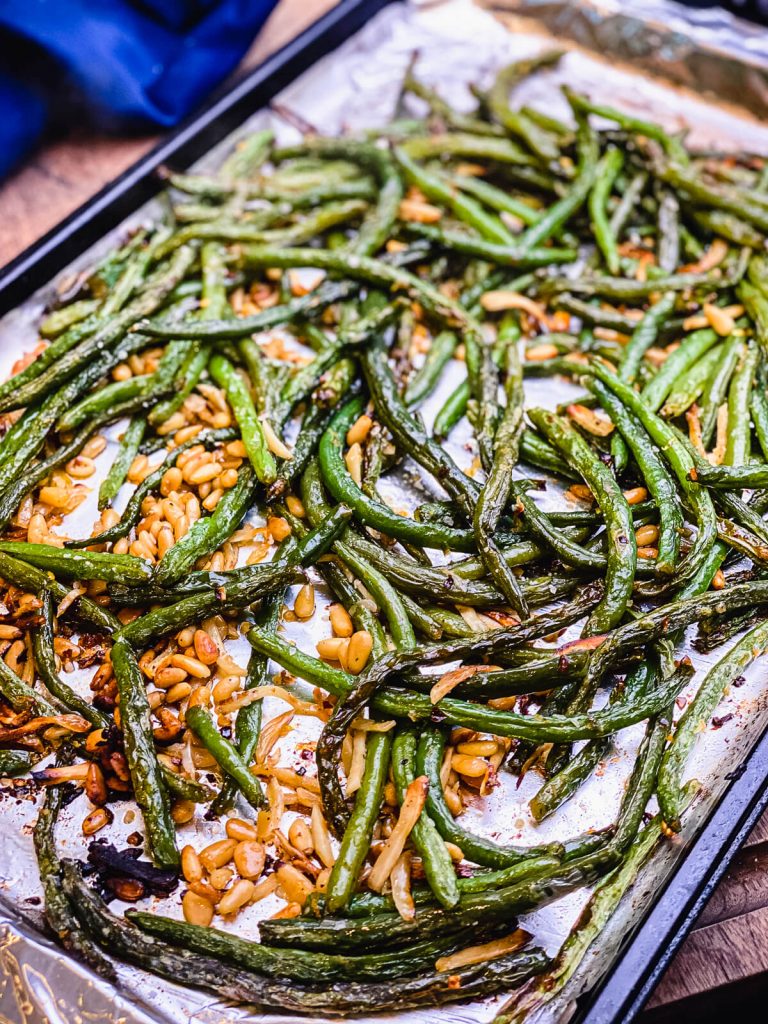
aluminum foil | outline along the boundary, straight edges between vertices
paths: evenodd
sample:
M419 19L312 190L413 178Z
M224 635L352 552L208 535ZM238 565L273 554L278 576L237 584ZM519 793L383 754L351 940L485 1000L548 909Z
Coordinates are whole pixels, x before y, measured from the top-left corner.
M392 4L372 19L363 30L284 90L275 103L325 133L336 134L373 127L391 118L398 104L403 73L417 50L416 72L459 108L471 109L470 83L488 84L501 64L552 45L537 31L501 31L497 19L468 0L446 0L429 4ZM80 1024L83 1019L210 1024L243 1019L275 1024L287 1018L232 1007L202 992L185 990L135 969L119 964L117 988L69 958L41 935L41 897L30 833L38 796L24 784L14 784L0 795L4 842L0 851L0 1019L27 1024ZM722 728L709 730L698 742L688 770L705 788L686 818L683 833L658 850L567 988L535 1017L536 1022L566 1021L576 999L611 962L612 956L721 795L727 773L737 766L765 728L768 699L764 669L760 662L721 707ZM768 130L749 117L643 76L627 67L610 67L581 49L570 52L557 69L537 76L520 88L520 100L567 117L558 85L563 82L632 111L654 117L675 128L687 126L693 145L744 148L768 154ZM515 779L502 773L500 786L463 818L469 827L503 841L540 842L608 824L614 820L643 728L623 730L599 778L596 774L558 814L536 826L527 807L538 783L531 772L517 789ZM150 222L160 213L157 203L149 203L22 306L0 321L0 376L5 376L16 358L35 345L35 322L52 290L106 251L125 227ZM702 11L685 23L678 7L657 2L652 11L675 30L654 58L673 78L685 51L691 76L686 83L699 91L712 80L693 76L709 40ZM578 40L606 52L610 20L587 3L536 5L518 1L513 7L532 16L558 11L561 21L546 24L571 37L580 22L592 24L593 35ZM584 890L524 918L524 924L550 952L555 952L575 921L589 894ZM488 1024L506 1007L506 997L467 1005L396 1015L402 1024ZM243 128L198 163L200 170L213 168L238 135L270 125L283 143L298 136L292 120L274 111L258 111ZM79 827L88 808L83 797L65 809L58 833L63 854L84 859L87 849ZM312 626L287 624L285 635L311 653L317 639L329 634L324 594ZM552 407L570 394L568 385L533 379L526 388L528 403ZM133 804L120 803L107 836L120 847L141 821ZM282 904L274 896L240 914L234 927L242 934L257 935L259 918L273 913ZM180 829L180 841L200 847L223 833L220 824L197 819ZM315 720L296 718L297 727L281 748L285 764L295 764L297 743L317 737ZM407 474L387 481L389 498L408 507L423 499ZM95 493L65 524L68 535L86 535L96 517ZM457 362L423 410L427 423L465 370ZM753 40L747 31L733 46L722 33L717 40L720 53L736 67ZM464 467L473 458L460 427L451 438L450 451ZM633 29L619 38L641 40L641 20L625 5L621 7ZM151 904L159 913L179 914L178 895ZM693 692L710 660L689 651L698 670L688 692ZM89 672L68 674L67 681L87 693ZM244 665L248 646L241 640L230 643L230 653ZM267 717L286 709L280 701L270 697L264 706ZM111 460L111 448L98 459L102 476ZM749 58L756 67L763 56L756 44Z

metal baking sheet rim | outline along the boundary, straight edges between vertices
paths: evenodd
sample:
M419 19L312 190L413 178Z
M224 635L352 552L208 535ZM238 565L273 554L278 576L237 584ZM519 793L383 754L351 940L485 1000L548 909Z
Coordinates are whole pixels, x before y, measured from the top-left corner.
M151 997L155 987L169 988L169 995L182 991L147 975L146 999L132 991L129 997L73 960L35 931L36 923L30 915L21 920L0 894L0 969L5 975L5 987L0 992L0 1018L33 1024L46 1020L54 1024L73 1024L86 1018L124 1021L128 1024L147 1024L168 1019ZM734 809L720 799L721 794L711 793L706 805L700 804L686 825L687 850L672 871L664 871L664 887L671 891L689 863L696 862L695 888L678 887L675 904L667 906L671 923L664 935L673 944L680 940L691 917L690 905L705 898L716 872L715 860L719 859L719 873L737 845L738 838L760 809L759 791L767 770L765 759L754 765L754 756L748 758L753 774L732 784L741 794ZM644 950L645 961L622 973L622 968L636 947L633 939L612 963L608 984L603 981L581 1006L567 998L562 1001L556 1019L563 1021L578 1016L591 1021L592 994L598 999L608 993L604 1021L629 1020L640 1007L651 980L658 977L659 964L668 960L654 938ZM292 79L291 62L296 60L304 71L301 59L307 48L316 47L315 54L318 58L339 45L338 8L290 45L284 61L273 59L274 71L282 76L282 86ZM244 1010L231 1008L210 997L210 1003L197 1001L185 1019L212 1024L242 1016ZM622 932L617 917L604 936L603 947L615 954L627 932L639 924L632 916ZM139 184L152 169L151 155L128 172L138 195L137 207L146 196ZM351 15L378 11L384 4L351 1L341 5ZM642 910L647 925L650 902L641 880L630 900L645 904ZM458 1006L444 1009L441 1016L444 1020L467 1021L472 1019ZM336 17L335 40L318 49L318 39ZM750 747L755 755L768 746L764 741L757 749L759 737L750 734L750 743L742 752L747 759ZM686 46L704 50L704 40L692 44L691 39L701 32L701 26L692 26ZM595 962L585 965L581 975L597 974L600 966ZM654 857L654 865L665 857L671 861L673 850L668 848ZM195 121L175 137L186 133L187 140L195 138ZM597 10L587 2L568 5L581 16L583 7ZM651 917L666 905L664 895L650 910ZM42 258L43 247L34 247L27 256L33 269L36 248ZM688 842L710 816L697 841ZM109 207L109 188L103 196L102 206ZM664 4L655 3L654 12L666 9ZM679 19L674 3L667 7ZM514 2L517 11L529 4ZM3 1014L3 1010L15 1011L14 1018ZM432 8L444 4L417 5ZM582 991L588 983L580 978ZM560 5L543 4L553 10ZM534 0L531 9L542 5Z

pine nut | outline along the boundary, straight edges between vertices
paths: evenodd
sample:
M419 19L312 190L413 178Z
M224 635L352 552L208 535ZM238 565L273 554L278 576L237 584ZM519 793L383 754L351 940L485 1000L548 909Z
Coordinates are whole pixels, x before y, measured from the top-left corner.
M231 468L225 470L220 475L219 486L225 490L234 487L238 480L238 474L236 470Z
M646 500L648 496L647 490L643 487L636 487L623 491L624 497L628 504L632 505L640 503Z
M194 424L182 428L175 432L173 440L176 446L181 446L201 432L203 428L202 424Z
M258 837L257 827L249 822L238 818L231 818L227 820L225 828L228 837L239 842L246 841L255 841Z
M155 429L159 436L166 436L177 431L185 425L186 421L186 417L181 411L177 411L162 424Z
M209 872L229 864L232 860L237 844L233 839L227 838L213 843L204 848L199 854L200 860L204 868Z
M183 481L182 472L176 465L167 469L161 480L160 487L160 493L165 497L178 490L182 485Z
M291 514L298 518L303 518L307 515L302 501L296 495L289 495L285 500L286 505Z
M636 541L639 546L645 546L654 544L658 540L659 534L659 528L655 525L650 524L639 527L636 531Z
M166 704L172 704L179 703L190 695L192 691L192 686L187 682L179 682L166 691Z
M297 618L301 620L307 620L313 616L315 609L315 594L313 584L305 584L300 589L294 603L294 612Z
M203 867L199 857L195 849L191 845L187 845L182 849L181 856L181 866L184 877L188 882L200 881L203 876Z
M212 462L195 467L192 471L184 473L185 479L190 485L197 485L212 480L219 475L219 466L215 463Z
M93 459L102 453L107 448L107 439L102 435L94 435L86 444L81 451L82 456Z
M163 525L160 530L157 536L157 541L158 557L162 558L171 547L173 547L175 540L173 529L167 525Z
M219 647L210 635L204 629L198 629L194 632L193 639L196 657L205 667L214 664L217 660L219 656Z
M280 886L289 902L303 906L307 898L314 890L314 885L299 869L290 864L281 864L276 872Z
M153 681L158 688L164 689L168 689L186 680L188 674L183 668L170 665L166 665L156 671Z
M82 831L84 835L93 835L107 825L111 824L114 816L111 810L106 807L97 807L85 817L82 823Z
M344 457L345 464L348 471L357 486L361 486L363 457L362 448L359 443L354 443L348 449Z
M263 845L256 841L251 840L240 842L234 851L234 864L241 877L252 880L259 878L263 872L266 859Z
M275 542L279 543L287 538L291 533L291 528L289 524L283 517L272 516L267 519L267 528Z
M171 659L171 664L178 668L182 669L194 678L202 679L206 679L210 677L210 669L197 659L181 654L174 654Z
M67 473L75 479L85 479L93 475L96 468L93 460L82 455L78 455L67 463L65 467Z
M305 822L300 818L296 818L292 823L289 829L288 837L291 844L303 853L308 854L312 853L314 848L312 836L309 828Z
M347 445L361 444L367 437L373 425L373 420L368 414L362 414L349 429L346 436Z
M113 368L111 374L113 380L117 382L129 380L133 375L130 366L122 362Z
M451 766L455 772L471 778L479 778L483 776L487 773L489 766L487 762L481 758L477 757L473 757L461 754L456 754L452 757Z
M329 610L330 622L333 632L336 637L346 638L351 637L354 631L354 627L351 618L345 608L339 604L333 604Z
M48 536L48 526L45 517L40 513L34 513L31 518L28 526L27 537L28 542L38 544L45 543Z
M316 645L316 649L319 656L325 660L336 661L340 661L340 648L346 644L346 640L341 637L334 637L321 640Z
M215 704L220 704L230 699L242 686L242 677L230 675L220 679L214 686L212 692L213 699Z
M188 800L178 799L172 806L170 814L173 821L177 824L185 824L191 821L194 817L196 808L194 803Z
M139 454L134 459L129 469L127 476L128 481L135 484L141 484L149 472L149 461L147 455Z
M366 630L359 630L353 634L349 641L349 646L347 650L347 660L348 670L354 674L359 674L363 669L368 661L371 653L373 640L370 633Z
M218 913L224 916L227 916L235 913L250 901L254 893L254 886L252 882L246 879L241 879L232 886L232 887L222 898L218 905Z
M184 918L187 923L204 927L210 926L214 915L214 907L210 901L190 889L184 895L182 899L182 906Z
M226 866L221 868L215 869L209 874L208 881L213 888L219 891L224 891L232 880L234 876L234 872L231 867Z
M224 491L220 488L217 488L204 497L202 504L207 511L212 512L216 507L223 496ZM202 495L202 486L200 489Z
M247 455L247 451L244 444L241 440L237 440L230 442L224 447L227 454L234 458L244 459Z

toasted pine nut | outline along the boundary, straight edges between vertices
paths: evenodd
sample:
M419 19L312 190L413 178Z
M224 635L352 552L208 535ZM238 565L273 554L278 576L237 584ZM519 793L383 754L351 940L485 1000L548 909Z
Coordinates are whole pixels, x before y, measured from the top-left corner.
M316 645L316 649L319 656L325 660L340 661L340 648L347 643L343 637L334 637L321 640Z
M221 899L218 905L218 911L222 916L227 916L235 913L251 900L254 893L254 885L250 880L244 879L239 879L232 887Z
M215 704L221 704L230 699L242 686L242 678L238 676L230 675L219 680L214 686L212 692L213 699Z
M457 744L456 750L459 754L468 755L472 757L489 757L496 753L498 748L496 742L491 740L477 740Z
M297 518L304 518L306 515L306 511L302 502L296 495L288 495L285 501L288 510Z
M40 513L34 513L30 519L27 532L27 539L29 543L45 543L49 533L46 518Z
M658 549L653 546L638 546L637 553L638 558L655 559L658 557Z
M525 356L528 361L545 361L557 357L559 353L558 349L555 345L548 343L543 343L526 348Z
M85 479L93 475L96 468L93 460L82 455L79 455L68 461L65 467L67 473L72 477L76 479Z
M189 889L184 895L182 899L182 908L185 921L191 924L206 927L210 926L214 915L214 907L212 903L203 896Z
M105 437L99 434L91 438L86 444L81 451L81 455L87 458L94 459L106 449L107 445L107 441Z
M712 581L712 589L719 590L724 588L726 584L725 576L721 569L718 569L714 575Z
M9 624L0 624L0 639L5 640L10 640L20 638L22 634L21 630L14 626Z
M354 631L354 627L351 618L343 605L337 604L333 604L330 608L329 616L332 629L335 636L344 638L351 637Z
M356 443L361 444L367 437L373 425L373 421L371 417L366 414L362 414L349 429L346 436L347 445L351 446Z
M244 444L241 440L236 440L229 443L224 447L227 454L234 458L239 458L244 459L247 455L247 451Z
M161 480L160 487L160 492L165 498L174 491L178 491L183 482L182 471L176 466L171 466L164 474Z
M266 860L264 846L259 842L251 840L240 842L234 851L234 864L241 877L252 880L259 878L263 872Z
M348 670L354 674L359 674L365 666L370 656L373 642L371 635L367 630L359 630L353 634L349 641L349 646L347 650L347 658Z
M344 458L346 467L350 475L359 488L361 484L362 480L362 474L363 454L361 444L355 443L348 448Z
M84 818L82 825L82 830L84 835L92 835L107 825L112 823L114 817L112 811L106 807L97 807Z
M297 618L301 620L307 620L313 616L315 609L315 596L314 587L309 583L303 585L300 589L294 603L294 612Z
M228 838L222 840L216 841L203 849L199 854L200 860L204 868L209 872L229 864L232 860L237 844L235 840Z
M194 817L196 808L192 801L179 799L174 802L170 812L172 820L177 824L185 824L191 821Z
M591 490L586 485L578 484L572 484L568 490L571 495L579 500L592 502L594 499Z
M635 531L637 546L645 546L654 544L657 540L659 536L659 530L657 526L652 524L648 524L640 527Z
M147 455L139 454L134 459L129 469L127 476L128 481L135 484L140 484L149 473L149 461Z
M234 876L234 872L231 867L226 866L224 867L215 869L209 874L208 879L209 884L215 889L219 891L225 891Z
M194 678L205 679L210 678L210 669L200 661L183 654L174 654L171 659L171 664L178 668L182 669Z
M460 754L456 754L452 757L451 766L455 772L471 778L479 778L483 776L487 773L489 766L487 762L481 758L477 757L472 757Z
M210 635L204 629L197 629L194 633L193 640L195 651L197 658L205 667L214 664L217 660L219 656L219 647Z
M173 440L175 445L179 446L183 444L200 433L203 428L202 424L194 424L182 428L175 432Z
M234 487L238 479L238 472L234 469L225 469L220 475L219 483L220 487L226 490Z
M279 883L289 902L303 906L307 898L314 890L314 884L297 868L290 864L282 864L276 871Z
M203 876L203 869L202 864L196 851L191 845L187 845L182 849L181 856L181 865L184 878L189 882L200 881Z
M169 665L165 665L155 672L154 681L155 685L162 689L169 689L173 686L186 680L187 676L186 670L180 667Z
M443 213L440 207L436 206L425 201L406 197L400 201L398 215L401 220L430 224L436 223L441 220Z
M288 522L282 517L272 516L267 519L267 528L275 542L280 542L286 539L291 533L291 528Z
M242 819L234 818L229 818L226 823L226 832L228 837L239 842L246 841L255 841L258 837L258 833L256 827L249 822Z
M208 511L213 511L216 507L223 496L224 491L220 488L213 490L206 496L202 502L203 507ZM200 489L202 493L202 487Z
M288 837L292 845L305 854L311 854L314 848L312 836L309 828L305 822L300 818L296 818L292 823L289 829Z
M648 496L647 490L643 487L634 487L623 492L626 502L631 505L638 504L646 500Z
M179 682L166 691L166 704L176 704L187 698L192 693L192 686L187 682Z

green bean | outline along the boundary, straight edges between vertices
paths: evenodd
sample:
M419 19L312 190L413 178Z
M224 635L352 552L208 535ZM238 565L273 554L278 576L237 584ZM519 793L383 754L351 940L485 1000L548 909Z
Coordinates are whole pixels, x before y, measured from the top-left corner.
M210 516L196 520L185 535L170 547L152 569L152 581L162 586L173 584L183 577L199 558L209 556L221 546L239 526L251 505L256 489L249 465L239 471L236 485L224 493Z
M47 572L51 572L69 579L95 579L137 586L149 580L150 568L144 560L128 554L122 555L101 552L65 550L46 545L24 542L0 541L0 552L13 556Z
M509 338L507 353L506 407L494 440L494 458L486 481L477 500L473 518L473 525L478 551L493 580L509 603L523 616L528 616L528 607L518 580L507 562L495 536L500 519L512 489L512 475L519 457L519 442L523 427L523 391L522 372L516 346L519 335L519 328L515 319L509 318L502 323L499 333Z
M94 728L107 729L113 724L112 720L79 695L67 684L62 680L57 670L54 648L55 615L50 591L46 590L40 595L42 601L41 620L32 630L32 641L36 667L47 690L60 703L92 724Z
M734 335L728 338L725 342L721 359L709 379L702 394L700 406L701 440L705 448L710 444L715 428L719 409L725 398L732 377L743 350L743 343L740 337Z
M53 704L25 682L6 664L4 660L0 659L0 695L16 712L27 711L34 711L37 715L55 717L62 713L60 708Z
M119 442L118 452L107 475L100 485L98 497L98 509L102 510L111 503L117 495L126 478L128 472L143 439L147 421L136 415L130 421Z
M718 344L693 364L690 370L681 374L677 382L669 393L660 411L665 418L673 418L682 414L697 400L704 390L713 372L721 363L724 353L724 346Z
M352 813L343 835L340 849L331 871L326 892L326 905L331 913L345 908L357 886L361 868L369 849L375 823L379 813L388 773L392 748L392 735L390 731L369 733L367 740L365 768Z
M751 453L750 402L754 378L760 353L758 347L753 344L747 346L731 380L728 397L728 436L723 461L724 465L739 466L748 463Z
M266 800L260 783L252 773L234 745L221 734L205 708L198 705L187 709L186 721L225 774L237 784L238 788L251 806L256 810L266 806Z
M453 186L471 194L493 209L509 214L528 226L536 222L541 213L539 209L525 201L510 195L508 191L497 187L482 179L470 175L457 173L446 176Z
M519 237L518 243L522 248L531 249L542 244L559 231L587 200L596 180L598 169L597 144L591 136L584 137L587 133L581 130L581 137L579 161L575 179L564 196L556 202L531 226Z
M509 94L514 85L537 69L554 65L562 58L562 51L549 51L530 60L518 61L500 69L487 95L487 101L490 114L511 134L518 136L539 159L544 162L556 161L560 155L559 145L548 130L542 128L523 112L512 110L509 104Z
M503 246L510 246L513 242L512 235L496 216L488 214L476 200L458 191L440 178L419 165L409 157L404 146L395 150L395 158L407 181L418 188L427 198L447 206L457 218L475 229L481 236L490 242Z
M607 105L593 103L583 96L576 93L566 86L562 90L574 111L585 115L594 114L615 122L625 131L655 140L661 144L671 158L683 163L687 163L688 157L684 147L678 138L669 135L661 126L656 123L635 118L621 111Z
M610 738L587 743L582 750L568 762L564 768L546 780L529 804L534 821L540 822L565 802L592 773L595 768L607 754L611 747Z
M0 778L12 778L17 776L26 774L32 767L34 762L30 754L22 751L8 750L0 750Z
M652 439L637 419L609 389L599 381L592 381L590 386L603 408L608 414L632 453L659 511L659 535L657 546L656 572L668 574L674 571L679 556L680 536L684 523L679 499L675 485Z
M678 569L678 582L681 586L689 582L706 562L717 535L717 517L710 497L704 490L692 484L689 475L694 466L693 458L678 434L649 408L632 388L628 386L601 364L593 361L590 366L590 372L610 390L641 423L653 441L659 448L675 476L686 500L693 511L697 522L698 532L696 545Z
M433 338L423 364L412 376L403 394L404 401L410 407L417 407L433 392L439 381L443 370L453 357L458 341L456 334L450 331L442 331Z
M397 591L389 582L384 575L376 569L359 553L343 542L337 542L334 547L342 560L358 577L370 593L377 605L380 612L384 613L395 646L399 649L410 649L416 646L416 639L405 607Z
M500 870L516 865L522 860L530 858L561 856L563 849L559 843L553 843L538 847L504 846L471 833L456 822L444 799L441 772L445 743L444 737L439 729L423 729L419 739L416 768L419 773L426 775L430 782L426 805L429 816L443 839L459 845L466 858L476 863Z
M209 362L209 371L216 382L222 387L226 394L241 432L242 439L255 474L260 483L272 484L276 476L277 468L275 460L270 451L260 422L247 387L235 368L223 355L215 354Z
M39 326L39 333L44 338L55 338L62 334L71 327L87 319L98 310L101 302L97 299L83 299L71 303L49 313Z
M571 467L581 474L594 494L605 516L608 544L605 594L586 625L584 635L596 635L610 630L622 619L631 596L637 562L637 547L631 513L621 490L610 472L576 431L564 420L544 410L536 409L528 412L530 419L563 454Z
M47 573L27 563L0 552L0 578L18 587L38 594L48 589L55 598L60 601L69 596L71 588L59 583ZM109 611L83 595L79 595L75 600L73 607L85 621L89 622L99 631L110 634L117 631L121 625L120 621Z
M443 247L465 255L477 257L499 266L521 269L530 269L575 261L577 254L575 249L547 247L522 249L517 247L513 238L505 243L485 240L464 232L413 222L406 225L408 232L429 240Z
M421 858L427 882L436 900L444 907L450 908L455 906L459 899L459 889L451 857L427 809L422 809L421 814L412 829L410 837ZM417 736L412 729L399 730L395 737L392 750L392 768L398 799L402 805L407 788L414 779L418 770L420 774L426 774L416 767ZM430 778L429 789L435 784Z
M266 977L262 974L232 966L212 957L169 946L110 913L95 892L84 883L81 872L73 861L62 863L63 890L88 933L111 953L173 981L210 990L226 998L270 1011L278 1006L293 1013L322 1012L348 1014L362 1010L402 1009L434 1004L435 999L445 1002L488 995L516 985L548 968L550 961L541 950L520 951L488 963L460 969L454 976L459 980L456 989L447 985L445 973L429 972L403 979L394 987L391 982L349 982L342 988L337 985L306 986Z
M157 757L150 722L150 709L140 668L130 645L124 638L117 636L112 647L111 660L120 697L121 723L124 746L135 798L142 812L146 829L148 851L154 862L160 866L174 868L180 863L167 794Z
M768 623L762 622L749 631L737 643L708 673L677 724L673 739L662 760L658 791L661 811L667 825L676 831L681 827L679 819L682 803L681 778L688 757L702 726L707 724L727 689L743 672L746 666L762 653L768 643Z
M621 172L624 158L621 150L610 147L602 157L598 166L595 182L589 196L589 207L593 233L610 274L617 274L619 270L619 256L616 239L611 226L607 210L607 205L617 178Z
M126 332L142 318L154 313L189 270L195 255L194 250L189 247L181 247L165 265L161 265L147 281L141 295L121 312L111 316L102 315L96 330L86 336L79 344L62 354L56 353L48 362L47 367L28 380L21 379L22 375L13 378L14 385L5 397L0 397L0 411L29 406L58 387L72 375L91 365L92 383L99 379L105 371L101 366L109 367L124 359L119 346ZM70 399L61 411L72 403ZM48 348L54 349L57 343Z

